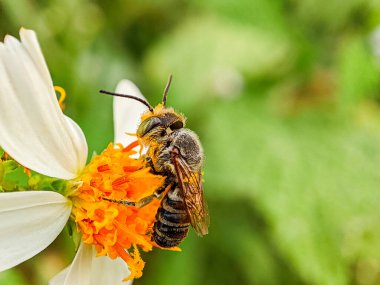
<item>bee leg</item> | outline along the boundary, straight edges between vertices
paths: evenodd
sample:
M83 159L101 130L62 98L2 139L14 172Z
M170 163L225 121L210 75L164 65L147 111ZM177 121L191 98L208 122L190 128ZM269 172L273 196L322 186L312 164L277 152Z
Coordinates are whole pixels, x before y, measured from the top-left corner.
M110 201L108 202L116 203L128 206L134 206L138 208L144 207L144 206L148 204L154 199L160 199L163 193L168 186L172 183L172 179L171 179L167 177L164 182L162 186L156 190L153 194L145 197L136 202L131 201L127 200L119 200L111 199L104 197L103 196L103 200Z
M138 208L144 207L145 205L149 204L152 200L156 198L160 198L160 194L157 193L157 191L150 195L145 197L136 202L125 200L119 200L111 199L104 197L103 196L103 200L109 201L109 202L121 204L127 206L134 206Z
M162 195L165 191L170 185L173 186L175 182L175 179L172 177L166 177L164 182L163 185L158 188L153 195L155 195L158 199L162 197Z
M173 183L172 179L168 177L167 176L162 186L157 189L153 194L148 196L141 199L137 202L136 201L135 206L139 208L144 206L148 204L154 199L159 199L163 196L162 195L169 185Z
M136 203L138 202L134 202L126 200L121 200L111 199L104 197L102 199L110 202L124 205L129 206L136 206Z
M155 171L152 159L148 156L145 156L144 158L145 162L145 166L150 167L153 172L155 172Z
M121 204L127 206L134 206L138 208L140 208L150 203L154 198L158 198L160 196L155 192L154 194L147 196L143 198L136 202L131 201L127 200L121 200L111 199L104 197L102 199L113 203Z
M143 207L148 204L154 199L157 198L156 193L157 192L153 193L153 194L143 198L136 202L135 205L138 209L139 208Z

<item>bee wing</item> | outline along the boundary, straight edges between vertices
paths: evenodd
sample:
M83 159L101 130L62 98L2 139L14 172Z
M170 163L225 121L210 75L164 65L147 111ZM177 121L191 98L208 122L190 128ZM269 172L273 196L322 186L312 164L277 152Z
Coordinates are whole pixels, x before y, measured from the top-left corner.
M202 177L200 172L193 172L188 165L181 155L178 154L174 156L174 163L176 172L178 177L179 185L183 193L187 212L190 218L191 224L199 236L203 236L208 233L209 217L207 207L204 199L202 181Z

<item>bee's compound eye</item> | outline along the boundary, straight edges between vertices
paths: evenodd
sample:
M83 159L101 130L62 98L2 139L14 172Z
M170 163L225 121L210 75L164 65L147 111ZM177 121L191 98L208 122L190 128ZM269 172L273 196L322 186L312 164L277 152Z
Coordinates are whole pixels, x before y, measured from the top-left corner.
M137 131L137 136L141 137L143 136L156 127L161 124L161 120L159 118L155 117L150 117L142 122L139 127Z
M174 122L174 123L170 125L170 129L175 130L175 129L179 129L183 128L183 122L181 121L178 121Z

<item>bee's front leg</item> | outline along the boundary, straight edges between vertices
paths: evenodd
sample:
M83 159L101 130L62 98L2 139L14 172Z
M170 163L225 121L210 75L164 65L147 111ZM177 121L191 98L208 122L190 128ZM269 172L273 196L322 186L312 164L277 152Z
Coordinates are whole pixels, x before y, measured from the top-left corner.
M154 167L153 162L151 157L147 156L144 157L145 165L146 167L150 167L153 171L154 169Z
M151 170L150 172L154 174L158 174L158 173L155 168L153 162L152 158L146 155L142 155L144 156L142 157L145 163L145 167L149 167Z

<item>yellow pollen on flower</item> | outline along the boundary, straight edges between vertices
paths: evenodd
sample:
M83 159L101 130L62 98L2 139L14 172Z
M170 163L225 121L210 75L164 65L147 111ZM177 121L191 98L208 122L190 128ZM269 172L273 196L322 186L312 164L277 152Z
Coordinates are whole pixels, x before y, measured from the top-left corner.
M101 154L94 157L78 179L82 182L77 190L73 192L70 197L73 203L72 214L82 234L82 242L95 246L98 256L106 255L113 259L120 257L127 263L131 273L124 281L141 277L144 263L140 256L138 248L149 252L154 245L150 237L155 219L155 215L160 205L160 200L155 200L141 208L130 206L108 201L103 199L124 200L135 202L154 193L164 182L164 177L150 173L150 168L146 167L143 159L134 159L129 157L136 152L131 149L140 144L136 142L125 148L121 145L110 144Z
M58 86L54 86L54 90L60 94L60 96L58 100L59 105L62 111L63 109L64 111L65 104L64 106L64 101L66 97L66 92L63 87Z

